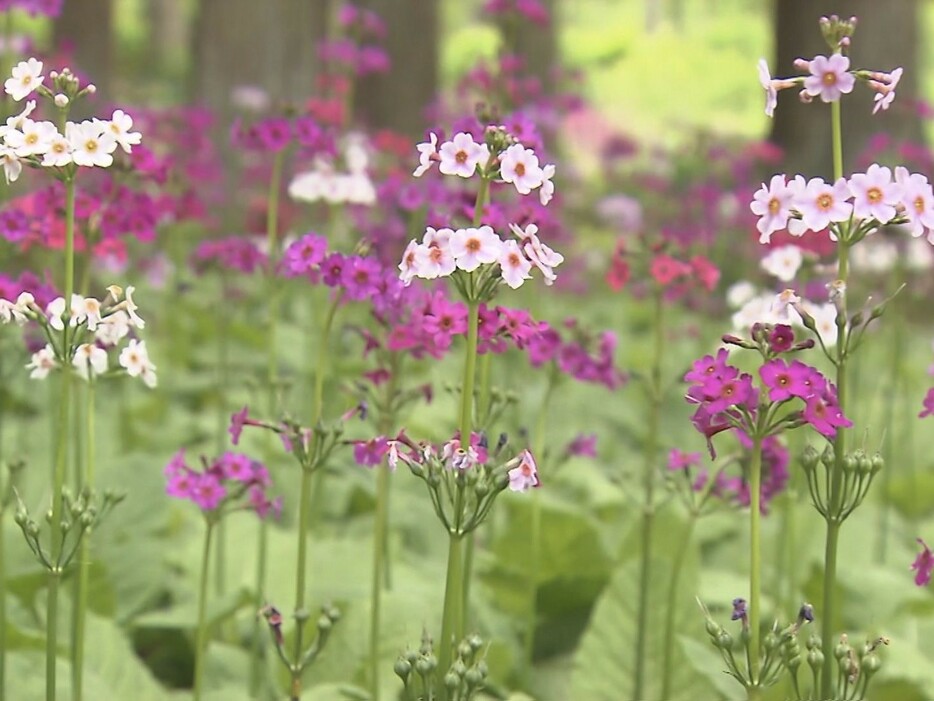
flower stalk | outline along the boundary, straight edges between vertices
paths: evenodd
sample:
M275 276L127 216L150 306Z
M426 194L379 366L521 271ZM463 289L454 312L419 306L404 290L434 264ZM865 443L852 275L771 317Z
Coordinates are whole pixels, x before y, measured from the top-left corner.
M206 615L208 590L209 572L212 538L216 521L214 515L206 514L206 525L201 564L195 649L195 663L193 701L200 701L203 690L203 683L204 669L208 640L208 635Z

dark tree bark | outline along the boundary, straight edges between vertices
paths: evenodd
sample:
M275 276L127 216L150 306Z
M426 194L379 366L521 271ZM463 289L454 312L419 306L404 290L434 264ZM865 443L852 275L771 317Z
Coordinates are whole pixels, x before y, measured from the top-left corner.
M98 89L97 102L108 100L112 95L113 67L113 9L112 0L86 0L82 2L64 2L61 14L54 22L53 41L56 49L74 60L74 64L68 67L84 73ZM53 66L56 70L62 66Z
M232 113L231 95L236 87L249 86L262 88L275 103L296 103L311 95L314 86L316 42L326 34L329 0L201 0L193 34L194 58L192 81L192 97L195 102L206 105L225 117Z
M438 84L440 2L436 0L366 0L363 5L379 14L386 23L387 31L385 47L389 55L391 65L388 73L367 76L358 82L355 97L355 112L364 122L374 127L388 128L414 136L421 135L425 128L425 109L437 96Z
M822 37L817 23L820 16L836 12L844 16L855 15L859 21L849 54L852 66L888 72L901 65L906 70L897 88L897 97L888 112L872 116L872 91L859 81L850 95L844 96L842 104L845 172L853 172L857 157L873 134L884 131L896 139L923 140L923 127L914 103L918 97L919 0L850 0L846 2L822 0L776 0L775 28L777 61L769 61L773 74L778 76L797 75L792 62L799 57L810 58L817 54L828 54L829 50ZM827 177L832 176L830 107L817 100L809 105L801 104L794 89L781 92L770 139L786 150L788 171Z
M526 73L537 77L542 83L543 91L547 94L553 93L555 88L554 73L560 66L560 54L558 36L560 21L558 0L540 0L552 19L545 27L524 21L516 28L508 28L505 33L506 41L505 51L521 56L525 63Z

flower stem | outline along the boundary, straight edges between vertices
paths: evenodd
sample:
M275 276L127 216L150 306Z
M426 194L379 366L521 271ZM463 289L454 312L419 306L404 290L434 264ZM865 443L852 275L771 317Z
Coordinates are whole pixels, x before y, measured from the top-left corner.
M206 526L202 557L199 587L198 610L195 650L195 663L193 701L200 701L203 688L203 676L207 645L207 625L206 616L209 570L212 538L215 522L214 517L210 516L206 518Z
M56 701L56 669L58 618L58 597L61 574L62 542L62 495L68 463L68 446L71 438L70 413L72 376L70 358L70 323L66 320L62 334L63 340L63 366L61 370L61 393L59 398L60 418L53 483L51 527L51 554L48 587L46 651L46 701ZM75 184L73 178L66 181L65 234L65 267L63 293L66 303L66 315L70 309L70 301L74 291L74 236L75 214Z
M653 317L654 345L649 382L649 406L647 422L647 433L644 451L645 460L643 478L644 501L642 518L637 625L635 652L635 667L633 697L639 699L644 698L646 656L647 652L649 597L651 578L651 551L655 509L654 498L655 474L657 457L662 396L661 380L664 345L664 310L661 290L655 288L653 298Z
M72 650L72 698L76 701L83 699L83 664L90 571L90 541L91 531L87 530L83 535L79 548L79 570L75 591L76 604L74 612ZM86 398L86 443L85 472L83 476L83 487L89 490L94 486L96 456L95 451L95 380L92 373L88 378Z
M463 539L462 535L452 530L450 534L442 625L439 654L438 678L442 679L450 668L452 657L453 641L458 640L463 637L462 623L463 619L463 595L462 591L463 583ZM446 689L442 688L442 698L446 698Z
M834 462L831 475L826 522L825 558L824 562L822 628L821 642L824 659L821 680L821 698L833 698L836 661L834 654L834 633L836 621L836 603L835 598L839 531L842 524L840 517L843 494L843 465L846 454L846 431L839 426L834 441ZM837 355L836 370L837 400L841 412L845 413L847 394L847 329L843 328L837 340ZM843 176L840 100L831 103L832 113L833 152L835 181ZM837 244L838 264L837 278L846 284L848 276L849 244L841 237Z
M5 681L7 640L6 631L6 590L5 581L6 577L5 562L4 530L5 516L5 505L0 501L0 698L6 698L6 688ZM0 494L0 500L6 495Z
M673 672L675 624L681 575L688 548L698 516L697 511L691 511L685 531L676 553L669 586L665 616L663 670L661 699L670 699L671 691Z
M749 472L750 512L750 581L749 608L749 640L748 644L750 693L755 690L757 695L762 681L759 677L760 657L760 605L762 560L761 553L761 480L762 454L762 437L758 432L753 436Z

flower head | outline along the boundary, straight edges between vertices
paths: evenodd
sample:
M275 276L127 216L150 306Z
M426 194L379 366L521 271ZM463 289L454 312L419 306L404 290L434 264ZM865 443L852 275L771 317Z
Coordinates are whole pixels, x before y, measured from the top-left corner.
M44 79L42 75L43 63L34 58L29 58L28 60L19 62L12 70L12 76L5 81L4 86L6 93L10 95L14 101L19 101L25 98L41 85Z
M774 117L774 110L777 105L777 91L773 83L766 60L762 58L757 62L760 84L766 92L766 97L765 114L769 117Z
M840 99L841 95L852 92L855 82L855 77L849 72L850 60L841 54L834 54L829 57L818 55L807 64L811 75L804 80L804 87L806 94L812 97L820 96L821 100L826 103Z
M475 143L471 134L464 132L459 132L449 141L442 144L439 151L440 159L439 171L447 175L456 175L467 178L471 177L476 170L477 166L489 158L489 152L486 145Z
M894 218L896 213L895 205L899 204L901 192L898 184L892 182L892 171L888 168L874 163L868 168L866 173L855 173L848 182L850 192L854 198L853 211L854 216L861 219L873 218L883 224Z
M514 144L505 150L501 157L500 164L500 173L503 181L514 185L520 194L529 194L531 190L542 186L543 172L539 165L538 158L532 150L526 148L521 144Z
M934 554L924 541L920 537L916 541L922 546L922 550L918 555L911 567L916 573L914 581L917 586L926 586L930 581L933 570L934 572Z
M432 164L437 158L437 145L438 139L436 133L429 133L429 141L417 144L416 147L419 153L419 165L412 174L416 177L419 177L429 170Z
M534 458L529 450L524 450L511 462L518 462L517 465L508 471L509 487L510 491L521 492L526 491L530 488L540 486L540 482L537 471L537 467Z

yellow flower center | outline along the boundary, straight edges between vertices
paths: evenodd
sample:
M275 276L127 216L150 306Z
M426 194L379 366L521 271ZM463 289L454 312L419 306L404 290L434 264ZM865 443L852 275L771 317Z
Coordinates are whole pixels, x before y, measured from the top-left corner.
M825 211L829 210L832 206L834 201L831 195L826 193L821 195L817 199L817 204L820 209Z
M883 194L881 190L877 187L871 187L867 192L867 198L871 204L877 204L883 201Z

